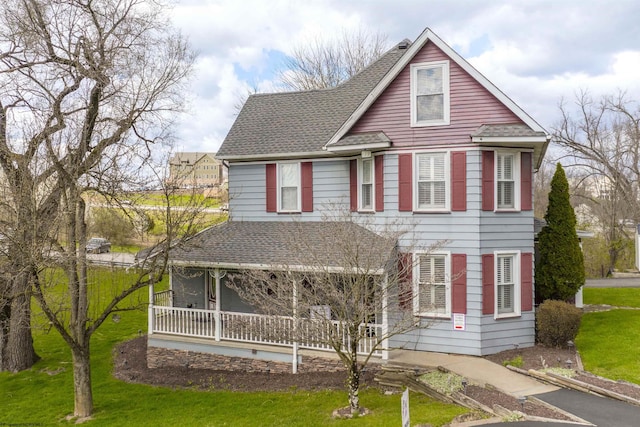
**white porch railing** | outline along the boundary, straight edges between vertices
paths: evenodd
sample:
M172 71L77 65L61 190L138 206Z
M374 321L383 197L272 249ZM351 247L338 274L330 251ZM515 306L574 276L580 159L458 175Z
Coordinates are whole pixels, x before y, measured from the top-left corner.
M220 325L218 338L216 335L216 323L217 311L208 310L162 306L152 306L152 333L158 333L242 342L284 346L293 346L296 334L298 347L324 351L333 351L332 343L340 344L344 348L349 348L352 338L342 322L334 321L329 325L321 321L303 318L299 318L296 323L293 317L264 315L223 311L219 312ZM369 354L383 333L383 324L360 324L358 333L360 337L357 352L361 354ZM377 348L372 354L382 356L382 348Z

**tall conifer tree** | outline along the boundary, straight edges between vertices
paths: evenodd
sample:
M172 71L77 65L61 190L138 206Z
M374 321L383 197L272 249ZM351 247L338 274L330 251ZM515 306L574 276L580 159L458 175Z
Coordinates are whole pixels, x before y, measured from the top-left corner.
M568 182L562 166L558 163L551 184L548 207L545 217L546 225L539 234L539 259L535 272L536 301L541 302L548 299L570 301L585 282L584 260L575 227L576 223L575 213L570 203Z

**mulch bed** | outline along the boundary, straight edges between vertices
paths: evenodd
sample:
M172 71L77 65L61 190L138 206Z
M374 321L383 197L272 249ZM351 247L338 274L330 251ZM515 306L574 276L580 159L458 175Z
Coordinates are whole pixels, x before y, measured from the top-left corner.
M345 390L345 372L305 373L291 374L257 373L176 367L149 369L146 363L147 337L142 336L118 345L114 351L114 376L123 381L175 388L191 388L203 390L223 390L243 392L265 391L318 390ZM518 356L522 357L523 362L522 369L534 369L539 370L549 367L566 367L569 359L573 368L579 365L574 349L535 346L528 348L510 350L485 357L496 363L501 364ZM532 416L565 420L567 417L542 405L527 400L523 407L518 399L494 389L469 385L466 392L468 396L489 407L498 405L513 411L520 411ZM614 391L640 400L640 387L628 383L608 381L586 373L580 373L576 379ZM374 381L375 369L370 369L363 374L361 381L363 387L383 388Z

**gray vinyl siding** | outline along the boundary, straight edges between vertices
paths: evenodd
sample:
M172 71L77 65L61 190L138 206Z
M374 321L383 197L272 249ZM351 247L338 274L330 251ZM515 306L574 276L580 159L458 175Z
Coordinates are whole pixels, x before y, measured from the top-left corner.
M236 221L283 221L296 219L317 221L322 219L322 211L349 208L349 160L336 160L334 161L317 161L313 163L313 212L289 214L281 214L273 212L266 212L266 173L265 164L230 164L229 171L230 217Z
M442 249L453 254L467 254L467 307L465 331L453 330L453 319L422 319L424 327L393 338L390 346L427 351L447 352L474 355L485 355L507 349L534 345L534 312L524 312L520 317L496 320L493 315L482 315L482 255L499 251L510 250L533 253L533 212L486 212L481 210L482 195L481 178L481 150L469 147L466 152L467 172L466 211L443 213L398 212L398 153L384 153L384 211L371 214L355 214L378 226L398 222L414 230L400 239L400 250L414 252L428 249L432 245L443 241L447 242ZM323 211L332 203L346 210L349 206L349 159L313 162L313 178L314 212L291 215L266 212L265 164L231 164L229 169L230 213L234 221L292 220L321 220Z

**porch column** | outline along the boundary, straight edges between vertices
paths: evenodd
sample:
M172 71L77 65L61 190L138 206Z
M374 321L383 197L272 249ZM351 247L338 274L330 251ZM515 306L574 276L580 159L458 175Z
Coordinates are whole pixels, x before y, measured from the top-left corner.
M214 274L215 280L215 293L216 293L214 317L215 321L215 340L220 342L221 336L221 315L220 311L221 305L220 297L221 285L221 278L220 271L217 267Z
M149 291L148 318L148 335L152 335L154 327L154 289L153 280L150 280ZM152 279L152 277L150 274L150 279Z
M295 374L297 373L298 363L298 349L297 332L298 314L297 310L298 298L298 284L297 280L293 280L293 330L294 336L292 352L292 358L293 356L292 365L292 373Z
M382 360L388 360L389 356L389 342L387 337L389 332L388 317L388 275L387 273L383 276L382 285L382 337L384 338L382 342Z

